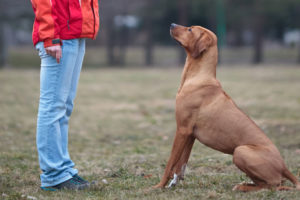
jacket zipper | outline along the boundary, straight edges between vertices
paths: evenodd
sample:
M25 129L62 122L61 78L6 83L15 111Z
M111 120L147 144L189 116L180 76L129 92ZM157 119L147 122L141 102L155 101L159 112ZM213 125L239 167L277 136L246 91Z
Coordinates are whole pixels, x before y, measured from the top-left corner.
M70 30L70 1L68 0L68 14L67 25L67 29Z
M67 21L67 27L69 31L70 29L69 18Z

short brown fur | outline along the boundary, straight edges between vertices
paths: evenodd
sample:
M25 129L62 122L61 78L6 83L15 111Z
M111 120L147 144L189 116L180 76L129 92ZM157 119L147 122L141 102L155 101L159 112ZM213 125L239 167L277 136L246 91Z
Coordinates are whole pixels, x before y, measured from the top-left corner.
M173 25L170 30L172 37L180 43L185 49L187 53L187 59L183 71L180 86L176 98L176 115L177 129L170 157L163 176L160 182L154 188L163 188L173 176L174 173L178 175L179 179L183 179L185 166L188 161L193 144L196 139L209 147L227 154L232 154L234 164L249 177L253 180L253 184L238 184L232 190L245 191L256 191L265 188L274 188L278 190L288 190L294 188L281 186L283 179L288 178L300 191L300 184L296 177L288 170L277 148L256 124L238 108L231 98L224 92L219 82L216 78L216 66L218 61L217 38L215 34L205 28L198 26L186 27L178 25Z

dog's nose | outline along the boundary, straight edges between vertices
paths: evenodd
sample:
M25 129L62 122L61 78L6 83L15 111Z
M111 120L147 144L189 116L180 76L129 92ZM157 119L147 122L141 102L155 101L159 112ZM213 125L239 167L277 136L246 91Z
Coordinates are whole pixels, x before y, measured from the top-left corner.
M176 27L178 25L174 23L172 23L170 27L170 29L172 29Z

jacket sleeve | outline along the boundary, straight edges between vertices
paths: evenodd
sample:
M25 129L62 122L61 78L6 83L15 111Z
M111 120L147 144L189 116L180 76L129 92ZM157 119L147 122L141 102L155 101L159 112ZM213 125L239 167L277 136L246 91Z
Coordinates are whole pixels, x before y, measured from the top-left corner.
M38 32L39 40L44 42L44 47L54 46L59 45L61 45L60 36L59 38L60 33L60 29L59 27L56 9L56 0L31 0L35 15L36 21L38 25Z

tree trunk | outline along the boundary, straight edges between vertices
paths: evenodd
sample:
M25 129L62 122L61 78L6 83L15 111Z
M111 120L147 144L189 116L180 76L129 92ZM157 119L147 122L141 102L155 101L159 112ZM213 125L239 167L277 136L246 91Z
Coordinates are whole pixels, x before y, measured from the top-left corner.
M179 18L179 24L181 25L188 26L188 1L184 0L178 0L178 4ZM179 63L182 64L184 63L186 58L186 54L183 48L181 46L179 49Z
M297 63L299 63L300 65L300 42L299 40L298 49L298 58Z
M146 40L144 44L145 60L145 65L148 66L152 66L153 64L153 41L152 24L153 24L152 17L150 12L148 12L146 16L145 17L145 26ZM146 5L148 11L152 10L153 8L153 4L155 3L157 3L153 1L155 0L148 0Z
M120 66L124 66L125 64L126 54L128 42L129 36L129 31L127 27L125 26L123 26L119 31L119 38L118 36L119 40L119 47L118 62L117 62Z
M253 50L254 50L253 54L253 58L252 60L253 64L258 64L262 62L263 60L263 37L264 37L263 33L264 19L264 15L260 10L260 8L262 5L260 1L256 1L254 5L254 18L253 27L254 39Z
M254 47L253 62L254 64L258 64L262 62L263 60L263 25L262 20L258 18L255 23L254 26Z
M4 31L5 24L0 19L0 68L2 68L6 66L7 64L7 50L5 38L5 29Z
M219 50L218 57L218 62L221 63L221 52L223 47L225 43L226 37L226 25L225 8L225 4L223 0L218 0L216 3L216 20L217 28L218 46L218 52Z
M235 40L234 43L235 41L234 45L237 47L241 47L244 46L243 33L243 28L241 26L237 26L235 31L236 35L235 34L236 38Z
M147 18L145 24L146 28L145 26L146 36L147 34L146 39L144 46L145 56L145 65L148 66L152 66L153 64L153 44L152 29L151 25L152 25L151 21L150 16L147 16ZM153 0L149 0L151 1Z
M107 38L106 47L107 59L108 65L110 65L111 66L116 64L115 59L114 49L115 45L115 33L113 20L113 16L108 16L107 24Z
M147 34L147 38L145 46L145 65L148 66L152 66L153 64L153 46L152 35L151 31L148 30Z

